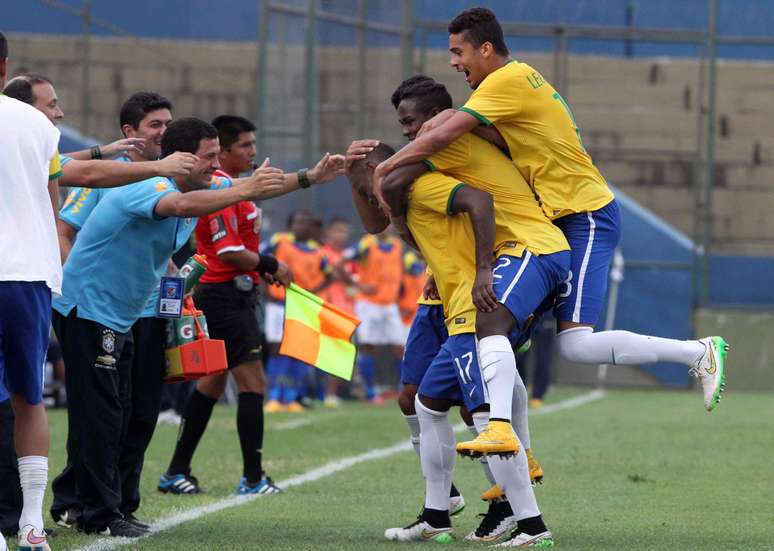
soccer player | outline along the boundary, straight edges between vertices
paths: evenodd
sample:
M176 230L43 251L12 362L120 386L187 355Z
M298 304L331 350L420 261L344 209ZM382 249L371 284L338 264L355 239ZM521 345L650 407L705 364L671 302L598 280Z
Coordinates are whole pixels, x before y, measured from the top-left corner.
M46 534L43 529L42 506L47 483L49 436L46 413L42 402L43 370L50 328L52 295L60 294L62 275L55 226L60 168L58 151L59 131L35 108L0 94L0 179L4 186L4 196L0 206L0 214L6 225L0 237L0 333L0 378L9 394L14 414L14 440L23 499L23 506L18 524L18 544L21 549L49 550ZM5 36L0 32L0 89L6 86L8 47ZM5 539L0 535L0 547L5 548Z
M394 172L385 183L385 197L393 208L393 223L411 240L415 241L430 265L445 309L448 338L426 372L419 387L415 406L420 423L421 461L427 487L425 507L417 522L404 528L388 529L384 534L389 540L448 540L451 532L448 507L454 460L454 436L448 421L448 410L453 405L463 404L471 411L476 427L483 431L489 419L485 381L492 375L479 366L475 335L476 311L487 308L485 291L500 298L516 319L527 319L526 309L535 310L566 274L569 257L568 247L560 231L543 216L525 184L526 191L518 194L496 178L490 183L478 178L476 188L439 173L429 173L424 165L416 165ZM551 540L552 536L543 522L532 491L526 454L522 453L508 459L490 456L489 465L513 505L518 529L506 545L515 546ZM371 178L377 163L394 152L382 143L364 160L355 162L351 169L353 193L359 212L374 210L363 198L370 198ZM399 209L403 199L404 179L413 184L408 200L407 225ZM470 150L470 142L453 151L444 152L451 157ZM471 156L459 158L465 165L490 156ZM492 287L492 278L483 277L484 272L499 276ZM531 199L538 216L530 220ZM494 147L479 138L472 139L489 148ZM477 186L486 187L497 194L481 191ZM379 217L377 212L363 217ZM483 171L481 165L471 171ZM503 158L506 167L512 166Z
M243 460L243 474L236 487L237 494L271 494L281 492L262 469L262 453L264 426L263 407L266 383L261 356L261 332L255 310L260 307L257 285L262 274L271 274L286 286L290 281L288 268L269 255L259 255L259 209L252 201L243 201L200 218L196 227L197 252L208 257L208 265L194 293L194 302L206 315L210 338L225 340L229 370L238 386L237 427ZM183 410L181 428L169 467L159 480L158 489L165 493L197 493L201 491L197 478L191 475L191 462L199 442L206 429L215 404L224 393L228 379L228 372L199 379ZM220 169L215 172L216 177L232 178L252 170L256 154L255 125L242 117L222 114L211 122L218 131L221 150L219 154ZM323 179L326 175L313 173L311 177Z
M375 354L377 346L389 346L398 363L403 355L403 346L405 342L405 333L398 308L403 270L403 248L401 242L386 230L373 236L367 234L354 246L345 251L336 271L344 277L343 264L347 262L357 263L358 281L350 280L359 290L355 298L355 314L361 321L356 334L358 345L358 355L357 364L365 384L366 399L373 404L382 404L383 400L376 390L376 361Z
M568 360L586 363L617 363L632 364L665 361L684 363L702 382L705 408L710 411L716 406L723 388L727 346L721 337L708 337L700 340L682 341L639 335L625 331L593 332L600 314L606 288L609 263L620 236L618 206L604 179L583 147L577 126L566 102L534 68L510 58L501 28L493 12L485 8L473 8L459 14L449 25L449 41L452 67L461 72L474 92L460 110L446 114L445 119L384 163L376 171L376 194L384 176L399 166L423 160L479 126L493 126L499 131L514 163L538 195L545 213L565 234L572 248L570 273L559 294L555 312L560 353ZM509 372L516 368L513 353L506 352L506 343L495 330L505 321L494 311L492 316L478 318L481 355L491 355L497 372ZM481 441L466 446L482 447Z
M270 254L288 266L296 283L303 288L314 293L319 293L333 282L333 273L328 261L314 237L317 230L315 216L309 211L299 210L292 213L288 221L288 233L275 234L262 252ZM284 314L285 289L281 287L269 287L266 308L266 339L272 346L268 369L269 381L269 401L266 406L266 412L271 413L282 411L297 413L304 410L300 402L305 396L305 381L310 366L303 362L277 353L282 338Z

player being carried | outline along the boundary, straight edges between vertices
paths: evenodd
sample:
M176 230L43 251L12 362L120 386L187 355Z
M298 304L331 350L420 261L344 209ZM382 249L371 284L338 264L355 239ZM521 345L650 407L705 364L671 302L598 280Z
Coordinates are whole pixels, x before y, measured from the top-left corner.
M566 102L534 68L510 58L501 27L492 10L478 7L461 12L449 25L449 44L452 64L474 91L463 107L456 111L448 110L430 124L427 131L377 168L374 177L374 193L383 205L382 186L385 176L400 167L426 159L469 132L492 126L499 131L514 163L538 196L545 213L564 233L572 249L570 273L559 294L556 311L559 351L565 359L583 363L637 364L662 361L684 363L702 382L705 408L710 411L718 404L723 387L727 345L721 337L684 341L640 335L625 331L593 332L600 315L606 289L609 264L620 237L620 221L617 203L606 182L583 147L577 126ZM481 356L493 356L496 379L515 369L515 357L503 339L492 333L490 327L478 326ZM473 441L459 444L459 449L487 450L487 435L480 435ZM507 316L503 308L499 316Z
M526 425L526 407L521 412L502 411L502 402L489 404L488 393L494 392L486 356L479 367L475 331L477 315L485 319L498 309L509 309L512 326L520 327L566 276L570 250L561 232L544 217L525 182L521 192L498 176L497 163L487 166L487 159L502 159L504 170L516 171L502 155L468 155L471 147L494 148L490 143L471 135L467 142L446 149L437 159L471 166L470 175L473 186L439 172L430 172L424 164L411 165L392 173L385 185L385 196L393 211L393 222L409 242L416 242L433 272L446 315L449 336L421 380L415 405L420 424L421 464L426 483L426 504L417 522L406 527L387 529L385 537L396 540L448 540L452 531L448 514L449 498L455 456L453 432L448 420L449 407L463 404L471 411L476 427L483 432L491 417L501 421L494 424L512 447L489 450L493 453L518 451L520 446L509 424L512 414ZM508 457L489 456L489 465L497 482L504 488L515 513L517 528L513 536L501 545L507 547L552 542L552 537L541 518L531 485L526 453ZM389 223L381 212L370 204L373 169L394 150L381 143L363 160L355 161L350 170L354 200L367 229L374 230ZM407 183L413 185L406 210L402 194ZM507 390L512 395L515 385L524 386L514 375Z

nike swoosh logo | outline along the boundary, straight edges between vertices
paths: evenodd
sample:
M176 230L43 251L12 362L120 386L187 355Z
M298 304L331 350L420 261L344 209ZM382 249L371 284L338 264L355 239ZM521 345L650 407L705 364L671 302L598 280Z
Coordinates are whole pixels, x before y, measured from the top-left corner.
M27 542L33 545L38 545L43 543L47 540L46 539L45 535L41 537L35 536L34 533L34 528L32 528L27 535Z
M717 370L717 367L715 361L714 354L712 349L712 345L711 344L709 345L710 349L709 351L710 357L710 367L706 368L706 372L711 375L715 374Z
M431 539L441 533L445 531L443 530L429 531L425 529L423 529L423 530L420 535L420 536L423 540L427 540Z

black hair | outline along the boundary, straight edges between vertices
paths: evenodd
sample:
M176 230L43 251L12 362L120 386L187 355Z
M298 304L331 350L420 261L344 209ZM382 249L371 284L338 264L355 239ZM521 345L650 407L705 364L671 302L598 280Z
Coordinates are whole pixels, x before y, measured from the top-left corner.
M23 74L15 77L9 81L3 91L6 96L31 105L35 102L35 97L33 91L33 85L46 83L54 85L47 77L36 74Z
M5 36L1 31L0 33L0 60L2 60L8 57L8 46L7 41Z
M452 107L452 98L445 86L431 78L423 75L415 75L403 81L392 94L391 98L391 102L394 108L397 109L402 100L409 99L413 99L423 114L429 114L433 109L444 110Z
M287 219L286 226L287 229L290 229L297 215L302 215L306 216L314 220L315 216L311 211L304 209L299 209L291 212Z
M132 94L123 104L120 111L120 128L127 124L136 130L147 114L155 110L164 109L172 110L172 104L170 100L160 94L153 92L142 91Z
M256 129L255 125L247 119L239 116L229 115L221 115L212 120L212 125L218 130L220 145L224 150L229 148L237 141L239 134L247 132L254 132Z
M395 154L395 150L387 144L380 142L372 151L367 154L365 158L356 160L351 164L350 173L356 178L362 174L366 169L367 163L370 162L377 164L389 158Z
M491 43L496 53L503 56L510 55L505 41L503 31L493 11L484 7L474 7L458 14L450 23L448 27L449 34L457 34L464 32L467 39L476 49L486 42Z
M178 151L192 153L197 153L201 139L215 139L219 136L217 130L210 124L198 118L189 117L187 118L182 118L172 122L167 128L162 138L161 146L162 150L162 158Z

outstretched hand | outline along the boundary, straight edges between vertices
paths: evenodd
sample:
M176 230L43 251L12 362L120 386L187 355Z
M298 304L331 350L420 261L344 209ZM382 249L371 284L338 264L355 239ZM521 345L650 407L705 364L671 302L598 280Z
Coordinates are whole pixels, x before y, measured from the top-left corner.
M145 146L145 138L125 138L99 147L101 155L103 159L109 159L128 154L133 152L139 154L143 153Z
M344 155L326 153L314 167L308 171L308 176L311 182L315 184L324 184L329 182L337 177L345 174L346 166L346 159Z
M259 201L267 197L270 197L280 192L284 187L284 174L281 169L270 166L270 160L267 156L263 162L253 173L244 184L247 188L251 200Z

